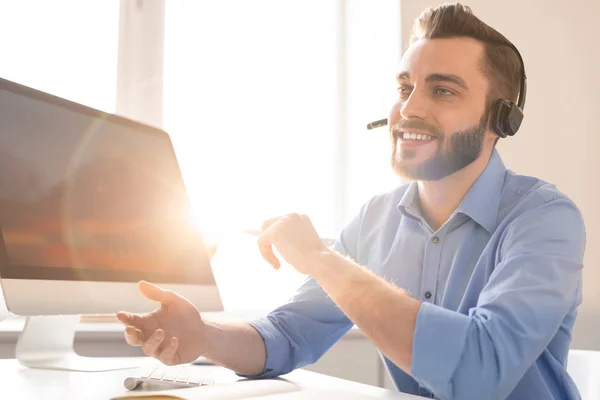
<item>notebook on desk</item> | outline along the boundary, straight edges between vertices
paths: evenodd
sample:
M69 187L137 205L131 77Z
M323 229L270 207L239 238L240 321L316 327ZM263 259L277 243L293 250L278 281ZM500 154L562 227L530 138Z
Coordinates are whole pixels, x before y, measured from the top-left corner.
M242 380L231 383L220 383L213 386L200 386L192 388L179 389L155 391L130 391L118 396L112 398L112 400L141 399L172 399L191 400L195 399L210 400L229 400L249 398L258 398L273 395L280 396L287 393L298 392L302 390L299 386L283 379L265 379L261 380Z
M288 382L265 380L260 381L252 381L259 383L250 389L248 386L235 388L231 386L225 389L221 386L210 387L191 389L183 389L179 391L137 393L113 398L112 400L142 399L153 400L191 400L195 399L210 400L229 400L246 399L250 398L254 400L357 400L361 400L383 398L380 396L372 396L345 391L323 390L303 390L297 386Z

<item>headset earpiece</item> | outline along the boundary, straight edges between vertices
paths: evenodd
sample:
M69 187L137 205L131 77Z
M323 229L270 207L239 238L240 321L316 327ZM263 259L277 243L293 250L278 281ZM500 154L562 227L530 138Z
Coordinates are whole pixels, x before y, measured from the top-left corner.
M492 119L492 127L497 134L502 138L515 135L519 128L523 119L524 115L521 109L512 101L499 99L497 101Z
M521 124L524 117L524 110L527 87L527 80L525 72L525 68L523 60L518 50L514 45L509 45L518 56L521 66L521 71L520 88L518 98L518 104L512 101L504 99L497 100L493 108L493 112L491 122L491 127L502 139L516 134Z

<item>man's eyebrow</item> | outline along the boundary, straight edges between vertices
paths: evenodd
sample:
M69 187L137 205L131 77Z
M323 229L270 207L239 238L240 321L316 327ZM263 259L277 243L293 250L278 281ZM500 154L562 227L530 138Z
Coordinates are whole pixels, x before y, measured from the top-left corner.
M410 79L410 75L408 71L402 71L404 72L399 72L396 76L396 80L400 81L401 80L408 80Z
M466 82L460 77L456 75L452 74L435 73L430 75L426 78L426 82L430 83L433 82L446 82L453 83L465 89L468 89ZM397 81L406 80L410 80L410 75L408 71L401 71L396 76Z
M452 74L447 74L435 73L430 75L426 78L426 82L447 82L456 84L464 89L468 89L466 82L460 77Z

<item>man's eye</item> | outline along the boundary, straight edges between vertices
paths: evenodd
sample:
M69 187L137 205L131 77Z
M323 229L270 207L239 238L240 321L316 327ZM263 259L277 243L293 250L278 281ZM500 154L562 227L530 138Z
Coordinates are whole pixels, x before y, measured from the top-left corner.
M397 90L399 94L409 94L411 90L411 87L407 85L399 85Z
M447 89L443 88L436 88L436 94L440 96L450 96L454 93L453 92Z

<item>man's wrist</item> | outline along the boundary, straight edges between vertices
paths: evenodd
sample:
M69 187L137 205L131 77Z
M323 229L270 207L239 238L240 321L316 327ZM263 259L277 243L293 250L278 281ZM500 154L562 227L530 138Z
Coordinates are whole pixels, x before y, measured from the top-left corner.
M334 280L338 282L350 282L353 275L357 272L356 269L360 268L357 264L331 249L328 248L315 255L311 264L311 271L310 275L322 285Z
M196 346L195 353L198 353L199 358L201 356L208 358L211 358L213 352L216 347L215 343L220 333L220 329L214 324L206 320L202 319L201 324L201 333L196 342Z

